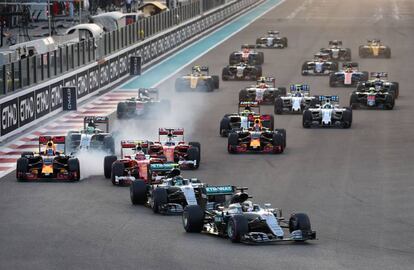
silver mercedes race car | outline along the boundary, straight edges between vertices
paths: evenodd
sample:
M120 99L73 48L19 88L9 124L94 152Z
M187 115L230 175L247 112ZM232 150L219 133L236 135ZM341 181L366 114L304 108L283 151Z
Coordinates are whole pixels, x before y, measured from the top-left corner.
M282 37L279 35L279 31L277 31L271 30L267 32L267 36L257 38L256 41L256 47L259 48L287 48L288 46L288 41L287 37Z
M255 81L261 78L262 76L262 70L261 66L254 66L248 65L242 62L238 63L240 64L234 65L230 65L223 68L222 73L222 79L223 81L232 80L246 80Z
M302 113L306 109L311 107L315 107L319 102L319 96L310 96L310 89L309 85L301 84L295 84L290 86L290 92L285 96L281 96L276 98L274 106L274 114L282 114L286 112L295 113Z
M262 65L264 62L264 54L263 52L259 52L255 50L256 45L248 45L246 44L241 46L241 51L236 51L231 53L229 57L229 65L234 65L243 62L250 65Z
M342 66L342 70L330 74L329 77L329 83L330 87L354 87L360 82L368 80L369 74L367 71L360 71L358 68L358 63L354 62L344 62Z
M245 88L239 91L239 102L250 101L254 101L260 104L274 104L275 100L277 97L286 95L286 87L276 87L275 78L271 77L261 77L256 84Z
M329 60L334 61L351 61L351 49L342 47L342 41L340 40L333 40L329 41L329 47L327 48L321 48L320 51L321 53L325 53L329 55Z
M307 61L303 63L301 72L303 76L310 75L319 75L328 76L331 72L335 72L338 71L338 64L337 62L329 61L329 55L325 53L318 53L314 55L314 59L310 61Z
M115 151L114 137L109 133L109 118L105 116L84 116L84 128L78 131L69 131L66 136L66 153L75 153L81 150L101 150L113 154ZM103 128L104 130L100 129Z
M316 126L321 127L333 127L350 128L352 124L352 110L349 108L340 108L338 102L339 104L339 96L319 96L319 98L321 105L317 104L315 108L310 108L306 109L303 113L303 127L308 128Z

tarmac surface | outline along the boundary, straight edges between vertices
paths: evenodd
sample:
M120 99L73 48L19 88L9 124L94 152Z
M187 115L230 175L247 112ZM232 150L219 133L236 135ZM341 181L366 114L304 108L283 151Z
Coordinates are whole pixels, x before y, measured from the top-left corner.
M197 64L208 65L212 74L221 74L221 68L227 64L229 52L238 49L242 43L253 43L258 36L271 29L278 30L289 39L289 48L282 50L265 50L264 74L276 76L278 85L303 82L310 84L312 94L338 94L342 105L348 105L350 88L329 88L328 77L301 77L300 71L301 64L332 39L342 39L345 47L352 48L353 60L359 63L361 70L389 72L390 80L400 82L400 96L393 111L361 110L354 111L352 128L347 130L335 129L302 129L301 115L284 115L274 117L277 128L286 128L288 145L284 155L229 155L226 150L227 140L218 136L219 121L223 115L237 110L238 91L250 82L220 82L220 90L212 93L174 93L174 78L160 84L161 97L171 99L172 113L161 118L139 120L117 121L113 114L111 125L125 138L142 138L155 139L158 127L167 126L185 127L187 140L196 140L202 143L202 163L198 171L185 171L184 176L197 177L210 184L231 184L248 187L256 203L268 202L284 210L284 215L288 217L290 212L307 212L319 239L306 244L253 246L233 244L228 240L207 235L185 234L178 216L155 216L149 208L131 206L128 188L114 187L104 176L91 176L78 183L18 183L13 173L0 180L0 269L209 269L213 268L234 269L411 269L414 262L413 165L414 133L411 107L414 97L411 88L414 2L407 0L361 0L357 1L291 0L282 4L198 60ZM357 51L358 45L365 43L368 38L379 38L392 49L392 59L359 59ZM87 164L90 175L95 171L103 173L100 157L90 157ZM263 111L272 113L272 106L263 106Z

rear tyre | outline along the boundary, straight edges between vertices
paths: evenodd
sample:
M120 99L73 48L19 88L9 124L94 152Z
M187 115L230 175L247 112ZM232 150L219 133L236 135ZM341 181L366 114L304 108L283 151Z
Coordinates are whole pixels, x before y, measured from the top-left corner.
M276 131L280 133L281 135L282 133L283 139L283 148L286 148L287 142L287 136L286 129L276 129Z
M147 187L144 181L140 180L134 180L130 186L130 195L131 203L134 205L142 205L146 203L148 199L147 196Z
M239 102L248 101L249 101L249 97L248 92L246 89L243 89L239 91Z
M159 187L153 191L152 196L153 203L152 204L152 209L154 213L160 213L161 207L166 204L168 203L168 197L167 190L163 188L159 188Z
M283 100L279 97L277 98L276 99L274 105L274 112L275 114L279 114L279 115L283 113Z
M228 152L231 154L235 154L237 153L238 139L238 134L236 133L230 133L228 137Z
M213 81L214 87L215 89L219 89L219 84L220 80L219 77L220 76L215 75L211 76Z
M352 110L348 109L345 111L344 111L342 116L343 126L345 128L350 128L352 124Z
M274 154L278 154L283 153L284 149L284 144L285 144L283 135L280 133L274 133L273 136L273 152Z
M230 129L230 122L229 118L226 118L226 117L221 120L220 125L219 133L221 137L227 137L228 135L228 133Z
M391 87L390 86L391 90L394 90L395 94L395 96L396 100L399 96L399 83L397 82L392 82Z
M124 174L125 167L123 163L119 161L114 161L112 165L111 180L113 185L117 185L116 178L117 177L123 176Z
M127 115L127 107L126 103L122 102L120 102L119 104L118 102L117 109L117 117L118 119L122 119L126 117Z
M385 106L384 104L386 110L392 110L395 104L395 100L393 96L391 95L387 95L385 102Z
M110 179L111 177L112 168L112 164L117 160L117 157L112 155L110 156L105 156L104 161L104 175L106 179Z
M19 181L23 181L27 178L24 177L25 174L29 172L29 159L25 157L22 157L17 159L16 174L16 179Z
M351 109L357 109L358 107L358 98L356 94L352 93L350 97L350 105Z
M80 167L79 160L76 158L72 158L68 159L68 169L70 173L72 176L72 180L75 181L79 181L80 179Z
M198 205L189 205L184 208L184 209L182 217L183 226L186 232L191 233L199 233L202 231L204 224L204 212L202 208Z
M227 81L229 79L228 75L229 77L228 73L229 75L229 69L226 67L225 66L222 70L222 79L223 81Z
M312 115L311 111L307 110L306 109L303 113L303 127L306 128L310 128L312 124Z
M191 168L195 169L198 169L200 164L200 153L199 148L195 147L189 147L187 151L187 160L190 161L195 161L195 165Z
M248 225L248 220L242 215L233 215L229 220L227 226L227 235L232 242L237 243L241 242L243 238L243 236L247 234L249 232Z

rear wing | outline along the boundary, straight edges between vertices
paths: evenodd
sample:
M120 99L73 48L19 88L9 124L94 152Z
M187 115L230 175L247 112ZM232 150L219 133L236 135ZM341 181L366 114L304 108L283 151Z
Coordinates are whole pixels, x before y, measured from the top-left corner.
M152 163L154 164L149 164L149 165L148 169L152 172L158 173L159 172L168 172L174 169L179 169L180 165L175 163Z
M342 41L340 40L333 40L329 41L329 46L342 46Z
M379 43L382 41L379 39L370 39L372 40L367 40L368 43Z
M105 128L105 130L104 130L106 133L109 132L109 117L105 116L85 116L84 119L84 129L86 129L89 124L93 124L96 127L100 126L98 127L104 126Z
M121 140L121 148L137 148L135 147L140 146L144 148L147 148L150 143L148 140Z
M256 101L241 101L240 103L239 101L238 108L239 113L241 108L243 109L252 108L258 108L259 114L260 112L260 106L258 102Z
M209 67L205 66L193 66L192 69L194 71L200 70L201 71L207 72L209 71Z
M356 62L345 62L342 64L342 68L344 69L349 68L355 69L359 67L359 64Z
M322 102L339 102L339 96L335 95L326 95L324 96L319 96L319 101Z
M373 78L388 78L388 73L386 72L370 72L370 77Z
M277 80L273 77L261 77L259 78L261 79L257 80L257 84L264 83L270 84L274 87L275 87L276 81Z
M184 129L182 128L159 128L159 135L166 135L183 136L184 134Z
M242 46L241 44L241 49L252 49L256 48L256 45L243 44Z
M320 52L315 54L314 53L314 58L318 58L329 59L329 54L324 52Z
M308 92L310 91L310 86L305 84L293 84L295 85L290 85L290 91L293 92L299 91Z
M224 185L222 186L208 186L204 189L206 189L206 194L207 196L224 195L231 195L235 193L237 187L229 185Z
M267 34L271 35L269 34L278 35L281 33L278 31L274 30L270 30L266 32L268 33Z

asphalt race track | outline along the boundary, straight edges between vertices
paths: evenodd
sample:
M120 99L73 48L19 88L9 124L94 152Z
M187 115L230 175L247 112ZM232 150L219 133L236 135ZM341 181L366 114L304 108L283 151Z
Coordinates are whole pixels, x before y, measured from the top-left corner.
M303 82L310 84L312 94L338 94L342 105L348 105L350 88L329 88L328 77L301 77L300 71L301 64L332 39L342 39L345 47L352 48L353 60L359 63L361 70L389 72L390 80L400 82L400 96L393 111L360 110L354 111L352 128L348 130L334 129L303 129L301 115L284 115L275 117L276 126L287 129L288 147L283 155L229 155L226 150L227 140L218 136L219 120L223 115L237 110L238 91L250 82L220 82L220 90L212 93L174 93L174 77L161 84L162 97L172 100L173 113L159 118L118 122L112 115L114 129L122 130L122 137L156 139L157 128L161 126L179 126L185 128L188 140L199 140L202 145L202 163L198 171L185 171L184 176L193 176L212 184L231 184L250 187L249 192L258 203L271 202L273 206L282 208L286 217L293 211L308 213L319 239L305 244L288 244L260 246L233 244L228 240L207 235L185 234L179 216L155 216L149 208L131 206L128 188L115 187L102 176L89 177L78 183L17 183L13 173L0 180L0 269L260 269L408 269L414 269L414 181L414 135L412 105L414 98L411 87L414 57L411 50L414 40L414 2L409 0L350 0L346 1L308 0L288 0L201 58L196 63L209 66L212 74L221 74L222 67L227 63L229 54L243 43L253 43L259 35L271 29L278 30L289 39L289 48L282 50L265 50L264 74L275 75L280 86ZM392 49L392 59L359 59L357 48L369 38L379 38ZM272 106L263 106L263 111L272 112ZM87 164L92 169L93 161ZM100 160L95 167L102 166Z

